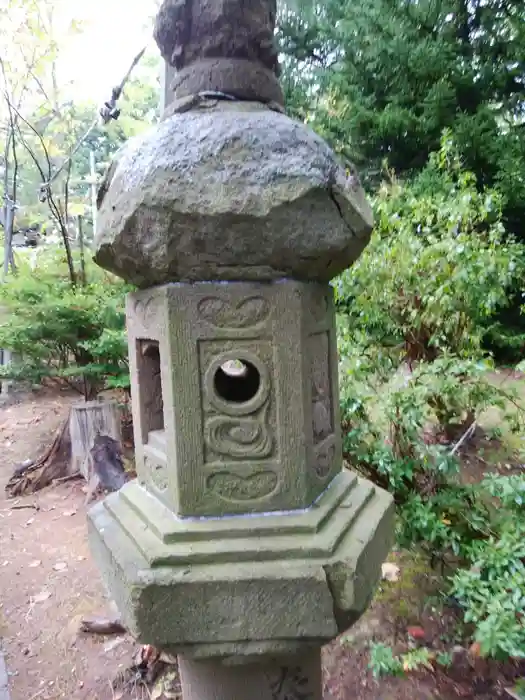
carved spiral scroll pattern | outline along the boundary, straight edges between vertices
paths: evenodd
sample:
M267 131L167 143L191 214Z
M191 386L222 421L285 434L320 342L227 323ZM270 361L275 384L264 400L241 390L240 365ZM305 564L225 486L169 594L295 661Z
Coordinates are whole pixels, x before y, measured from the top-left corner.
M262 459L267 457L271 454L273 447L273 437L265 421L266 411L259 417L243 417L213 416L206 421L205 428L205 439L209 449L220 455L236 459Z
M167 466L156 463L146 457L144 461L146 471L150 474L152 484L160 491L166 491L168 487L168 479Z
M244 511L248 505L263 504L281 488L281 480L274 461L278 450L275 410L272 388L273 364L273 346L267 340L253 339L243 340L242 336L223 340L204 340L200 342L199 359L203 369L201 377L203 422L204 464L206 475L206 489L214 499L238 506ZM242 362L248 371L239 376L229 374L230 380L225 379L224 366L231 361ZM262 318L259 310L250 316L252 321ZM251 385L254 376L257 381Z
M332 472L335 457L333 399L331 386L330 337L328 332L321 332L309 336L309 351L311 371L312 401L312 422L313 454L311 466L317 478L323 481L327 479Z
M218 472L209 476L207 480L207 486L210 491L226 502L235 503L252 501L261 499L272 494L278 486L278 476L272 471L268 470L264 470L246 476L229 472Z
M312 424L314 443L319 444L329 435L333 433L334 427L333 423L332 400L329 351L330 353L329 337L328 333L318 333L310 337L311 376L312 382Z
M276 450L275 418L272 399L271 384L271 345L251 340L247 342L231 340L227 341L206 341L201 344L201 366L206 368L202 376L204 425L205 463L216 466L230 464L238 466L240 462L245 463L264 460L273 456ZM257 375L259 383L255 394L246 400L235 395L235 389L231 398L226 398L218 392L216 380L217 375L227 361L236 360L251 365Z
M322 445L316 452L314 467L317 476L321 479L325 479L329 474L333 465L335 457L335 445L329 440L326 445Z
M328 437L332 432L332 424L329 409L327 406L325 401L321 400L320 390L314 385L312 390L313 394L312 413L313 432L314 440L316 444Z
M249 297L241 300L236 303L222 299L216 295L203 298L198 305L198 312L200 317L214 327L225 329L247 329L261 325L268 317L270 313L270 307L268 303L264 298L256 296Z
M133 307L133 311L137 322L145 329L155 328L158 324L158 318L160 307L160 299L156 296L152 295L142 297L136 300Z

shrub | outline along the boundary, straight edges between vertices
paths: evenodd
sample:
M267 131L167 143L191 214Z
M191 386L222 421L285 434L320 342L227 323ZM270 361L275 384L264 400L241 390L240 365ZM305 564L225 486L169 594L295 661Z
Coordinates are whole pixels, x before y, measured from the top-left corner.
M463 170L451 139L445 136L441 151L431 157L428 167L413 184L401 185L392 176L390 183L382 187L375 201L376 227L370 244L355 265L338 279L335 285L338 304L346 312L352 331L361 330L378 345L402 350L408 363L434 359L444 351L464 356L479 352L489 322L503 308L511 304L516 287L524 281L525 248L506 235L502 224L501 199L497 192L490 190L479 191L474 176Z
M2 369L3 376L37 383L48 377L63 379L81 391L86 399L93 398L101 389L112 386L129 387L125 324L124 297L127 288L123 283L92 265L88 266L89 285L73 288L65 273L64 260L59 252L40 251L34 266L25 261L21 263L19 273L0 288L0 303L4 308L4 320L0 327L0 347L10 350L15 354L15 361Z
M500 515L491 522L492 533L487 540L472 548L469 558L470 566L456 572L452 579L452 593L465 610L465 621L474 625L474 639L479 643L482 654L502 659L508 657L525 658L525 524L523 520L525 509L525 475L506 477L493 477L483 485L491 495L498 494L498 507L504 509L504 516Z
M404 673L419 670L422 668L427 668L432 669L434 661L440 665L449 665L449 660L445 654L435 654L425 647L412 649L403 654L395 655L390 647L381 643L374 643L370 645L370 657L369 666L375 679L385 675L391 675L398 676Z
M345 357L341 379L341 395L344 449L347 460L366 476L393 493L399 508L399 541L405 545L421 545L433 559L443 560L450 556L466 556L472 541L487 537L490 531L487 524L488 512L486 502L473 488L461 482L458 456L447 439L455 425L466 431L488 406L498 406L505 411L513 391L490 383L485 377L485 364L446 355L430 363L421 363L413 373L398 373L386 381L380 359L377 373L371 360L364 365L360 359ZM519 431L524 421L512 414L515 430ZM354 347L356 357L360 355L358 348Z
M429 556L431 563L447 564L457 569L448 591L464 609L465 621L474 625L474 639L480 643L482 653L495 656L525 656L525 562L523 514L525 509L525 475L489 475L480 484L465 484L461 477L457 443L466 433L458 434L456 443L447 442L441 421L462 420L466 414L474 422L488 406L499 406L503 412L508 410L509 399L519 402L511 390L487 382L480 363L445 355L431 363L420 363L413 373L390 376L388 382L383 383L384 366L379 358L377 373L370 359L363 361L361 355L354 370L348 355L343 362L341 393L345 457L354 468L393 493L398 507L398 544L412 549L418 547ZM514 411L505 421L510 428L523 434L523 413L512 403ZM442 398L436 410L436 395Z
M478 189L472 175L463 171L449 139L445 138L441 152L432 156L426 171L412 184L402 186L394 179L380 191L375 203L377 225L371 243L354 267L336 281L341 369L341 399L345 458L355 469L393 493L398 507L398 538L400 545L421 548L434 561L455 567L451 591L462 607L484 654L525 656L524 617L524 572L523 527L515 525L519 510L522 519L525 488L521 477L491 477L478 484L465 484L461 472L461 446L488 408L497 407L508 430L524 434L524 410L515 391L488 378L488 372L496 368L482 350L483 339L497 313L511 303L519 284L523 284L525 248L506 236L501 222L501 202L496 192ZM373 667L399 671L402 661L378 646L372 657Z

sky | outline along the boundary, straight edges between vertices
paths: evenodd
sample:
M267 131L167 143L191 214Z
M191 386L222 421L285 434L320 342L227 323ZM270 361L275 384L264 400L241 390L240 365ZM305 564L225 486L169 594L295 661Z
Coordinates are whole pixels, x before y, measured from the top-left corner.
M74 97L101 102L109 98L113 86L120 83L135 56L148 41L152 51L156 51L152 37L153 28L152 18L155 12L156 0L63 0L74 16L82 19L85 28L81 35L74 38L63 55L61 68L64 79L73 81L71 89Z

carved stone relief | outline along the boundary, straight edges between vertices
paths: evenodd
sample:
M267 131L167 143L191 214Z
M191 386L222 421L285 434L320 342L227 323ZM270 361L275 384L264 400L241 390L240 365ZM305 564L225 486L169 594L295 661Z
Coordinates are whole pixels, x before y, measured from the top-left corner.
M159 324L159 316L161 308L161 300L158 295L153 294L151 295L144 295L134 301L132 305L134 322L140 325L145 330L156 328Z
M229 472L220 472L212 474L208 477L207 482L208 489L227 502L246 502L260 499L270 495L274 492L278 485L278 478L275 472L268 470L262 470L246 476Z
M311 365L312 397L312 424L314 443L319 444L334 431L332 404L330 368L330 358L329 337L328 333L320 333L311 336L309 340L309 350Z
M199 352L202 377L202 402L204 433L204 466L212 470L206 481L207 489L226 502L237 503L261 500L275 492L279 484L279 477L270 464L260 464L275 457L277 445L275 430L275 409L272 394L272 346L269 342L255 340L213 341L204 340L199 342ZM251 320L261 318L261 307L253 306ZM244 364L247 371L232 371L231 366L239 367ZM252 382L252 386L245 386L243 382ZM221 382L217 383L217 376L221 376Z
M244 417L212 416L205 421L205 441L210 450L219 455L233 459L262 459L267 457L271 454L273 446L273 439L271 431L266 422L267 410L262 410L257 417Z
M271 393L271 346L263 342L252 341L248 344L238 341L201 341L200 346L204 423L205 463L250 462L268 458L273 454L275 447L274 420ZM254 396L245 401L228 401L217 393L216 380L217 373L221 371L223 365L233 359L244 361L251 366L258 376L258 386ZM231 378L232 382L243 381L243 377Z
M320 695L319 688L313 686L315 682L308 674L306 669L299 665L293 666L282 667L271 680L271 691L273 700L318 700Z
M309 349L312 389L312 429L314 448L314 460L313 467L316 474L320 479L325 479L330 473L335 456L335 447L333 442L330 438L334 433L333 403L332 399L330 365L330 348L328 331L310 336L309 341Z
M323 389L313 383L312 390L312 419L314 442L319 443L332 433L332 425L330 413L330 405L323 393Z
M198 306L198 312L200 317L211 325L218 328L225 329L246 329L258 326L268 319L270 308L268 303L264 298L256 296L250 297L234 302L229 301L217 296L208 296L201 300Z
M315 456L314 469L317 475L321 479L325 479L329 474L333 465L335 457L335 446L333 442L329 440L319 446L315 451Z
M147 473L149 473L152 484L161 492L167 490L168 486L168 479L167 466L164 464L159 464L154 462L146 456L144 462L144 466Z

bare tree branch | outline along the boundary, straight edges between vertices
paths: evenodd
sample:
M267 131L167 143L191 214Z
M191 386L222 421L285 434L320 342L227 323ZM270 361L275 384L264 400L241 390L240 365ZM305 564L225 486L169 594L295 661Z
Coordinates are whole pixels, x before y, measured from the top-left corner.
M46 159L48 173L47 178L37 159L33 152L28 146L20 127L18 131L21 139L28 153L37 167L41 175L43 183L51 179L52 169L52 165L47 146L41 134L28 120L24 118L17 108L13 107L18 117L35 135L38 139L40 143Z
M67 201L65 211L61 210L60 201L54 198L51 186L52 174L52 164L47 145L42 136L28 120L24 118L15 107L13 110L20 120L17 124L17 131L20 141L38 170L42 181L43 191L42 189L43 196L47 202L52 216L60 231L65 250L71 284L75 287L77 280L69 237L68 224ZM28 142L20 127L20 122L26 125L37 137L47 165L48 176L47 177L41 164L34 150ZM67 192L71 170L71 161L69 161L68 172L66 182Z

